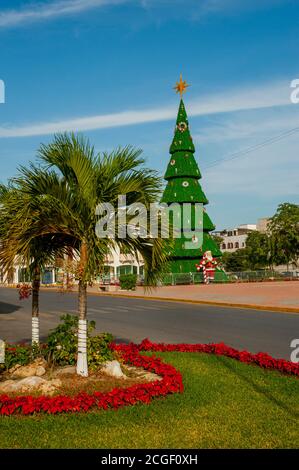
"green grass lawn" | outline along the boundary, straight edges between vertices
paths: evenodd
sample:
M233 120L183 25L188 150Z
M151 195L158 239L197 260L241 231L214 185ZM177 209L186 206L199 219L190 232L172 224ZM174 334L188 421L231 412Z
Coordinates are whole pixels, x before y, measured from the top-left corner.
M118 410L51 416L41 415L26 417L0 417L0 447L5 448L223 448L290 448L299 447L299 378L285 376L253 366L249 366L228 358L196 353L158 353L163 359L182 371L185 388L184 394L177 394L155 400L149 405L139 405Z

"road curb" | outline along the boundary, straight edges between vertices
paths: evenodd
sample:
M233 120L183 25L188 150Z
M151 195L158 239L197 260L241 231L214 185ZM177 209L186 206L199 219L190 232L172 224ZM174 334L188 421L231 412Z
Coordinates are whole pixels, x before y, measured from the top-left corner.
M186 299L167 297L151 296L135 295L111 293L97 292L88 292L98 296L128 298L134 299L134 298L146 300L154 300L161 301L186 303L211 305L218 306L238 308L242 308L260 310L281 312L282 313L293 313L299 315L299 311L297 308L289 307L268 306L252 304L248 304L229 302L223 302L204 300L200 300Z
M288 307L274 306L255 304L250 304L230 302L225 302L208 300L200 299L195 300L193 299L175 298L171 297L147 296L138 294L134 295L131 295L123 293L116 293L94 292L88 291L88 293L96 296L109 297L113 297L149 300L171 302L188 303L190 304L207 305L223 307L239 308L259 310L264 311L270 311L282 313L290 313L299 315L299 309L295 307ZM64 291L58 288L53 288L41 287L40 289L41 291L61 293L62 294L73 293L77 291ZM15 288L16 287L10 286L2 286L5 287Z

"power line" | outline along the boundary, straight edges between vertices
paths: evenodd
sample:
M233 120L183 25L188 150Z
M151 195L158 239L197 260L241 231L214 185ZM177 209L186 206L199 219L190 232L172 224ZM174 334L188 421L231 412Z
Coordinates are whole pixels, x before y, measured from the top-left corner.
M231 154L226 157L218 159L213 161L208 165L202 168L207 169L217 165L222 162L230 161L246 155L254 151L262 148L277 142L294 134L299 131L299 126L298 126L275 136L253 145L245 149Z

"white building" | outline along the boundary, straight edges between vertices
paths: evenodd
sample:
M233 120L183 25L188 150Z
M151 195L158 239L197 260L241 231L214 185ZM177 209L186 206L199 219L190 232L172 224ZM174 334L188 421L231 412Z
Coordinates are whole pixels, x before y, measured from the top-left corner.
M113 282L118 280L121 274L126 274L133 273L138 275L138 277L142 279L144 274L144 263L141 257L138 260L134 255L130 254L121 253L120 249L117 247L106 257L104 268L104 273L98 277L95 281L99 282L105 280L109 280ZM11 272L6 275L0 271L0 283L12 284L16 285L20 283L29 282L30 280L26 269L17 263L11 271ZM57 284L62 284L65 280L65 275L63 266L60 267L56 266L49 266L42 272L41 282L46 285Z
M115 247L107 257L105 263L105 274L109 276L112 279L118 279L121 274L127 274L132 273L136 274L141 277L144 275L144 263L142 258L136 259L135 255L131 254L122 253L119 248L120 247Z
M213 232L215 235L220 236L223 240L220 247L222 252L233 252L239 249L246 248L246 241L248 234L252 232L257 230L257 224L243 224L233 228L225 229L221 231Z

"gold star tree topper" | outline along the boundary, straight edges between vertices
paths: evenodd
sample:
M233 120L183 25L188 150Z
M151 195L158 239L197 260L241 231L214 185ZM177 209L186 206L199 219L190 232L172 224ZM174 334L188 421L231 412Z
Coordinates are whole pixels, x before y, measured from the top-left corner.
M176 82L176 84L174 88L176 91L176 93L180 93L180 97L182 98L182 96L186 91L187 87L191 86L186 82L186 81L182 79L182 74L180 74L180 81L178 82Z

